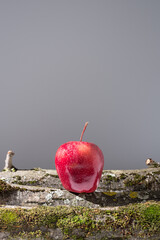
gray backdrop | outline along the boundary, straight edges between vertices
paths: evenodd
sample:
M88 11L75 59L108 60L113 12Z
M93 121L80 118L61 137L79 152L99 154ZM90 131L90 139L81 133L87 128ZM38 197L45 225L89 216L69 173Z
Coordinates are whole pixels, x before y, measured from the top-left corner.
M4 161L6 153L9 149L15 151L14 164L19 168L55 168L54 159L57 148L62 144L71 140L78 140L86 120L90 122L84 136L84 140L95 143L102 149L105 159L105 169L117 169L144 168L146 158L151 157L156 161L160 160L160 112L159 108L160 94L160 0L154 0L40 0L0 0L0 161L0 169L4 168Z

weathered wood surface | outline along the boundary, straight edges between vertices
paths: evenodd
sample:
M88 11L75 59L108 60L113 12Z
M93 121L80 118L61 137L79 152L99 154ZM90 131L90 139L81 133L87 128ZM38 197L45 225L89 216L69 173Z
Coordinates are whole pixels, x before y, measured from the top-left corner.
M98 189L93 193L85 193L77 194L66 191L63 187L61 183L55 170L36 169L34 170L19 170L15 172L0 172L0 179L4 181L13 187L13 191L1 192L0 195L0 204L3 205L31 206L40 205L57 206L57 205L80 206L90 207L94 208L111 207L125 205L129 203L140 202L144 202L150 200L160 200L160 167L156 168L149 168L137 170L104 170L102 176Z
M160 199L160 167L157 168L149 168L137 170L104 170L102 176L98 189L93 193L89 193L77 194L66 191L62 185L55 170L36 169L30 170L19 170L15 172L0 172L0 210L2 214L8 218L1 216L2 223L2 230L0 227L0 239L8 240L9 239L32 239L48 239L78 239L95 240L97 239L124 240L128 239L133 240L147 239L148 240L159 240L159 210L159 202L151 209L157 212L155 221L149 225L151 219L147 215L141 219L141 214L139 208L139 204L134 208L127 207L129 203L138 203L142 201L141 208L147 209L152 204L149 200L159 201ZM9 221L12 226L13 219L16 227L16 218L20 219L20 212L19 207L27 209L24 215L28 214L25 232L23 228L23 217L18 223L18 228L11 228L5 221ZM56 220L52 227L50 225L46 226L44 215L53 214L51 221ZM38 220L34 219L31 215L37 216L39 211ZM80 209L79 206L90 207L88 208ZM42 223L37 227L37 220ZM156 229L150 234L153 226ZM43 217L44 222L41 222L40 216ZM127 205L125 210L123 210L123 205ZM139 217L140 219L135 219L134 215ZM38 206L50 206L48 207L42 207L38 208ZM143 218L143 222L144 226L140 224ZM145 228L147 222L149 229ZM47 212L43 214L42 210ZM29 223L31 218L32 224ZM65 206L59 206L57 205L67 205ZM31 210L31 212L26 212Z

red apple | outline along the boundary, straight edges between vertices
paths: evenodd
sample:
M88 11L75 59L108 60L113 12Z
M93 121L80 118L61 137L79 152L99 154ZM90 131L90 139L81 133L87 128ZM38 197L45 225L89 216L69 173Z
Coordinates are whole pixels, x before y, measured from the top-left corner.
M101 176L104 164L104 157L102 152L98 146L92 143L87 142L83 142L82 139L84 132L89 122L86 122L83 130L81 136L80 141L72 141L65 143L59 147L56 153L55 158L55 164L58 175L65 189L72 192L80 193L84 192L89 193L95 191L99 183Z

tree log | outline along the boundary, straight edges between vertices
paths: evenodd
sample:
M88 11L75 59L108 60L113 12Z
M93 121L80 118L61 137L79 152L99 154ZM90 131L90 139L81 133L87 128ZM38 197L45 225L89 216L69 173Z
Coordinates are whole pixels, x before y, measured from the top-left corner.
M156 168L152 168L136 170L104 170L102 176L99 186L95 192L91 193L85 193L77 194L66 191L62 185L55 170L36 169L30 170L19 170L16 172L0 172L0 239L49 239L84 239L88 240L97 239L119 239L123 240L150 239L159 240L160 232L160 167Z
M55 170L36 169L32 170L19 170L16 172L0 172L0 179L8 183L11 187L15 188L15 191L7 192L7 194L0 194L0 204L15 205L25 206L44 205L55 206L60 205L77 206L77 205L95 208L119 206L128 204L130 203L143 202L147 200L160 200L160 168L147 168L149 169L131 170L104 170L101 179L99 186L95 192L91 193L82 193L78 194L69 192L63 188L61 183Z

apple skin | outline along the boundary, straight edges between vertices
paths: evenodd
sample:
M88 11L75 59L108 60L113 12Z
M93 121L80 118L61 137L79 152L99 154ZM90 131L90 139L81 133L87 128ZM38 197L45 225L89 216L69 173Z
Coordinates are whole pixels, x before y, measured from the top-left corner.
M66 143L65 143L59 147L56 153L55 158L55 164L58 175L65 189L72 192L80 193L85 192L87 193L94 192L98 186L101 176L104 165L104 157L102 152L98 146L92 143L80 141L71 141Z

